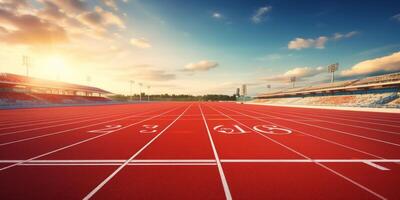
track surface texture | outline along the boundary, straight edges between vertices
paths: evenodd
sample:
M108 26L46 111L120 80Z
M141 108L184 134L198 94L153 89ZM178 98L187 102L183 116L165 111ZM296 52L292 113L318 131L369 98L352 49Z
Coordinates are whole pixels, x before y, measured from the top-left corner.
M231 103L190 102L153 103L139 104L0 110L0 199L325 199L400 199L400 114L262 106Z

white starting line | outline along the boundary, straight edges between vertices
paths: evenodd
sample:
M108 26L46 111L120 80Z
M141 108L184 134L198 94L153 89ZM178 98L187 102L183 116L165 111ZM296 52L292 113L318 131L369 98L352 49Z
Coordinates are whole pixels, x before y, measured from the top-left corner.
M385 171L389 169L376 163L400 163L400 159L310 159L243 159L221 159L220 162L223 163L363 163L375 168ZM21 164L20 166L117 166L127 161L125 160L32 160ZM171 159L173 160L161 159L154 160L146 159L136 159L129 162L128 165L139 166L208 166L217 164L216 160L210 159ZM0 160L0 163L6 164L10 164L19 163L24 160Z

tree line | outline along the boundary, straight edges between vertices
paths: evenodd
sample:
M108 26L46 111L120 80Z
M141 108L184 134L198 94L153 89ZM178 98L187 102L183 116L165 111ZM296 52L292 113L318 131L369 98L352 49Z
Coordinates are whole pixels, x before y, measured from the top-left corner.
M200 95L194 96L196 95L178 94L153 94L149 96L150 101L236 101L236 97L235 95L229 96L231 95L214 94ZM135 101L139 101L140 99L140 95L136 94L132 96L128 95L122 95L119 94L115 95L109 96L112 100L119 101L128 101L132 100ZM148 100L148 96L144 93L142 95L142 101L146 101Z

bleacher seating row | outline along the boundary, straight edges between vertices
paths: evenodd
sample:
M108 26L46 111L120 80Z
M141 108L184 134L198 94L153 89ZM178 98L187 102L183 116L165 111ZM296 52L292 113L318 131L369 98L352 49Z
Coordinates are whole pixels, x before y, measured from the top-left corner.
M354 83L354 85L360 85L369 84L382 83L395 81L399 81L400 79L400 73L392 73L394 74L389 74L378 76L368 77L360 80Z
M278 98L261 99L257 99L256 102L259 102L271 104L278 104L285 105L283 104L298 105L315 105L319 106L323 105L336 106L356 106L375 107L380 106L387 103L391 107L395 107L400 106L400 100L396 93L368 93L366 94L338 95L336 96L318 96L300 97ZM384 99L388 97L394 96L396 94L396 98L392 98L390 102L380 102Z
M110 102L111 100L107 98L103 97L82 96L62 95L48 94L30 93L8 92L0 92L0 105L29 105L52 104L78 104L97 103L101 103Z

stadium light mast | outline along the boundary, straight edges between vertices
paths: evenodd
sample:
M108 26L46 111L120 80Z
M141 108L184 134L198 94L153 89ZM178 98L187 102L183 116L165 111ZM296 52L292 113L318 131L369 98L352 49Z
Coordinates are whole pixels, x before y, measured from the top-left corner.
M271 85L269 84L268 83L267 87L269 90L270 92L271 88Z
M30 59L28 56L23 55L22 58L22 65L26 67L26 76L29 76Z
M290 81L293 85L292 86L293 89L295 87L296 77L297 76L292 76L294 77L290 77Z
M140 89L140 96L138 97L140 97L139 101L142 101L142 88L143 84L141 83L139 83Z
M148 96L147 100L149 103L150 99L150 95L149 97L150 93L150 90L151 86L147 86L147 91L148 89L147 93L148 91L147 98Z
M247 86L248 85L244 84L242 86L242 103L244 103L246 95L247 95Z
M339 63L334 63L336 64L332 64L328 66L328 72L331 73L331 83L335 82L334 81L334 77L335 79L334 75L335 71L337 71L339 68Z
M87 75L86 78L86 79L88 86L91 86L91 80L92 82L91 76Z
M130 80L130 101L133 101L133 86L135 82L136 81Z

